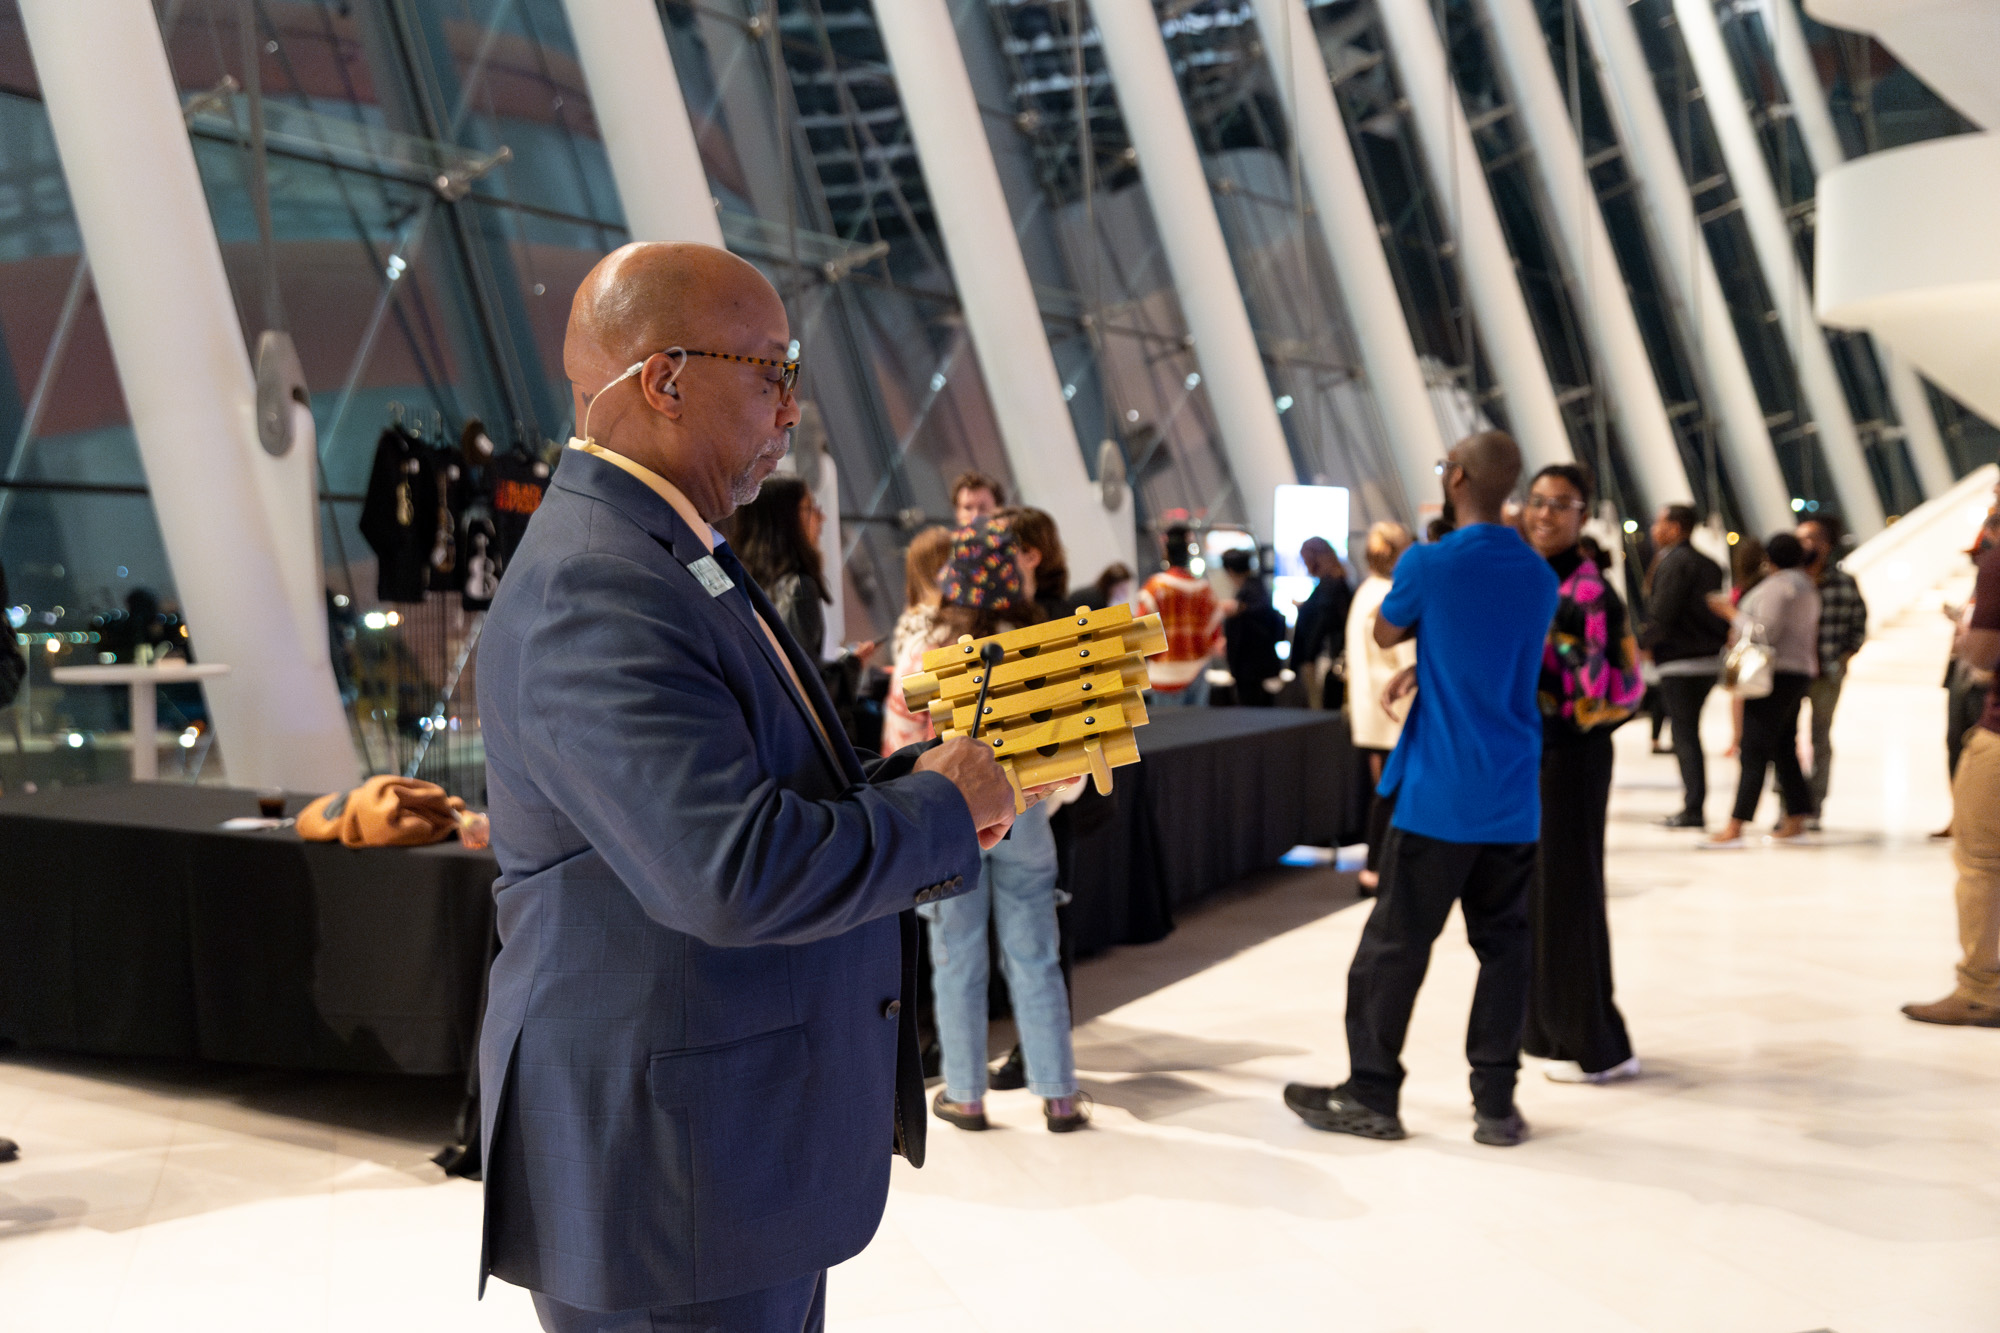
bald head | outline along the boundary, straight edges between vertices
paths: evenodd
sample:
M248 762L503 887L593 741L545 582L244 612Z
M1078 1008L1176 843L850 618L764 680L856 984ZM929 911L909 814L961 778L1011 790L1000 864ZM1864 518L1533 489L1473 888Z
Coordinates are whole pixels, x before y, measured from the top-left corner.
M783 368L791 358L789 326L781 297L756 268L725 250L695 243L633 243L609 254L588 274L573 299L564 345L565 374L572 384L578 432L596 447L620 455L673 484L708 522L717 522L751 498L788 448L790 428L799 421L793 374Z
M1501 431L1488 431L1462 439L1451 451L1450 459L1459 465L1463 475L1464 497L1458 498L1464 521L1495 521L1518 484L1522 470L1522 460L1519 447L1510 435Z
M674 346L782 357L782 349L753 351L728 345L739 328L767 324L772 311L783 312L778 294L754 266L723 249L695 243L638 242L623 246L600 261L584 280L573 300L564 346L565 375L587 397L634 361Z

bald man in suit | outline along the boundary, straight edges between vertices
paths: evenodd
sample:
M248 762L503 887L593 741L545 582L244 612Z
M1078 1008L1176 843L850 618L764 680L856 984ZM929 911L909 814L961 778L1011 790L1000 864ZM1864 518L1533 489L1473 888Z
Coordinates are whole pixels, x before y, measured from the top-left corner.
M502 936L481 1043L487 1207L482 1271L529 1288L547 1330L815 1330L824 1324L825 1270L866 1246L884 1209L892 1149L921 1164L924 1119L914 1028L914 906L963 891L1013 819L1012 791L988 750L967 740L898 754L866 770L847 741L813 664L712 526L753 496L787 449L797 372L783 303L756 269L724 251L698 245L631 244L602 260L576 295L564 350L581 425L503 581L485 627L478 670Z

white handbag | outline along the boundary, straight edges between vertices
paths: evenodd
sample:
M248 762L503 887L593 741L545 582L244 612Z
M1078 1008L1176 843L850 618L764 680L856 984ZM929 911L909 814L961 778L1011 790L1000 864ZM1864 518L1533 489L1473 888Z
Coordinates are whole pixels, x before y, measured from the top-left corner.
M1724 660L1720 683L1739 699L1750 700L1763 698L1771 694L1774 684L1775 654L1766 641L1762 625L1751 621L1730 648Z

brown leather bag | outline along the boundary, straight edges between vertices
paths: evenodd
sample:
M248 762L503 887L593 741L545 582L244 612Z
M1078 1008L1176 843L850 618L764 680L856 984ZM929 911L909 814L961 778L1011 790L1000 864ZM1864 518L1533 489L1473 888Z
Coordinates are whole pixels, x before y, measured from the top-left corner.
M353 791L326 795L311 802L297 817L296 829L304 840L339 841L349 847L419 846L442 841L458 831L468 813L464 802L433 783L391 775L371 777Z

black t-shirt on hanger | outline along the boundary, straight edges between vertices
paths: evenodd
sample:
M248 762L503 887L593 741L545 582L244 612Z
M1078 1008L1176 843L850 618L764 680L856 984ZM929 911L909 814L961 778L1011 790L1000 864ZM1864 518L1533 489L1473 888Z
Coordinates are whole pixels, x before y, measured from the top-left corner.
M426 446L399 427L391 427L380 435L358 526L378 560L377 597L390 602L422 602L429 586L431 561L437 541L441 500L439 475Z

